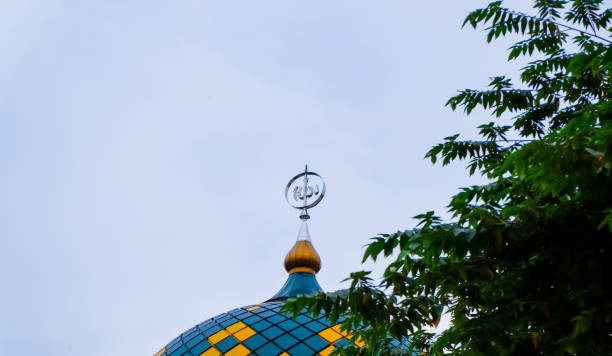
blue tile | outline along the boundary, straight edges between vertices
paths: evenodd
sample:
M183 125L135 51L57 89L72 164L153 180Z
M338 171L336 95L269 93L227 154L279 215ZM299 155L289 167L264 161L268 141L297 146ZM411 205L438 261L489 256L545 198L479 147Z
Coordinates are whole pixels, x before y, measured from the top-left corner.
M317 352L329 346L329 343L327 342L317 335L314 335L309 338L305 340L305 343Z
M167 353L169 354L173 352L182 346L182 341L179 337L171 342L167 347ZM178 342L177 340L178 338Z
M282 307L282 305L277 305L275 306L274 306L271 308L270 309L275 311L278 312L279 312Z
M303 340L311 336L314 332L302 326L303 327L300 327L290 331L290 335L291 334L295 337L300 340Z
M191 348L205 339L202 335L196 335L195 337L191 339L187 342L184 344L189 348Z
M263 320L262 319L261 321L249 326L252 328L258 332L260 332L266 329L272 325L272 324L267 321Z
M337 347L349 345L351 343L348 340L343 338L339 341L335 343L336 348Z
M219 325L215 325L204 332L204 336L206 337L209 337L222 329Z
M199 330L202 332L203 332L214 326L215 324L212 320L208 320L204 322L203 322L198 325Z
M264 356L278 355L278 354L282 352L282 350L272 343L271 342L266 344L262 347L261 348L256 350L257 355Z
M313 320L313 319L308 316L304 315L300 315L295 318L295 321L301 324L304 324Z
M197 331L197 326L195 326L185 331L181 334L182 336L186 335L195 331Z
M316 353L308 347L305 345L301 343L299 343L288 351L291 355L304 355L302 356L311 355L315 355Z
M252 314L248 312L244 312L246 313L237 314L233 316L238 319L243 320L253 317L258 318Z
M274 324L277 324L285 320L287 320L287 318L281 315L277 314L265 319L268 321Z
M331 326L328 319L324 316L325 317L321 317L317 319L316 320L321 323L327 326L327 327Z
M271 326L271 327L262 332L262 335L269 339L273 339L284 333L285 332L281 329L275 326Z
M225 328L233 324L234 324L240 320L234 318L230 318L220 323L220 325L224 328Z
M269 303L267 303L261 304L261 306L269 309L278 307L283 305L285 303L271 302Z
M316 321L312 321L312 322L305 324L304 326L317 333L327 328L328 327Z
M185 346L181 346L172 352L168 352L168 356L182 356L186 351L187 353L187 348L183 347Z
M251 350L254 350L258 348L267 342L269 341L262 336L258 334L256 334L244 341L243 342L244 345Z
M277 325L286 331L288 331L294 329L300 325L292 320L289 319Z
M210 348L212 346L206 341L202 341L190 349L193 355L199 355Z
M232 316L227 314L223 314L214 318L217 323L220 323L230 318L232 318Z
M172 351L179 347L181 344L182 346L182 340L180 336L180 335L174 339L169 343L166 345L167 350L172 350Z
M267 318L274 315L276 315L278 314L272 311L271 311L268 310L258 314L260 316L264 318Z
M185 343L187 342L198 335L200 335L200 333L196 326L188 332L182 334L183 343Z
M403 349L409 349L410 347L410 339L404 339L402 343Z
M264 319L254 315L242 320L248 325L251 325L258 322L259 321Z
M281 336L274 340L274 342L282 348L286 350L288 349L297 343L298 343L298 340L289 334L285 334Z
M238 344L238 342L234 337L230 336L227 337L215 345L216 348L223 353L227 352L229 350Z

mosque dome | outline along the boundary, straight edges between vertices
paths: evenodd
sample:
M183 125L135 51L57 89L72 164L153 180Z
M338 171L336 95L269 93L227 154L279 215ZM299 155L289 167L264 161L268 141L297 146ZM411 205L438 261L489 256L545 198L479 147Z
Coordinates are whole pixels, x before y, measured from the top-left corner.
M228 355L235 356L258 355L328 355L336 346L349 343L349 335L341 331L339 325L331 325L326 317L313 318L307 314L301 314L294 319L280 312L280 309L288 298L322 291L316 279L316 274L320 269L321 261L309 238L307 220L303 220L297 240L285 259L285 267L289 273L287 281L277 293L268 300L264 302L235 309L207 320L182 333L158 352L154 356L177 356L190 355L201 356Z
M237 308L209 319L185 331L161 349L153 356L214 356L219 355L242 356L250 355L269 356L281 355L288 356L329 355L336 347L351 343L351 335L340 330L340 324L331 324L326 315L314 319L311 314L302 313L294 318L279 311L287 299L296 296L323 292L316 279L316 273L321 269L321 260L310 240L308 225L309 216L306 209L302 209L302 221L296 242L287 255L284 261L285 268L289 274L288 279L279 291L269 299L260 303ZM406 345L394 342L394 346L406 349ZM360 340L353 340L357 346L364 346ZM309 192L307 188L308 180L305 178L304 191ZM307 171L297 177L312 173Z

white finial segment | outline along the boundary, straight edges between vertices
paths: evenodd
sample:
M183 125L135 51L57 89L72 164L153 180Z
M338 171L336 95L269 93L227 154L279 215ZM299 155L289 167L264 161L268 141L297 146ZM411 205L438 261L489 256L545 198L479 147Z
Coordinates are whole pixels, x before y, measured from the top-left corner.
M308 167L306 163L303 178L303 190L304 194L303 205L300 215L300 219L304 221L308 220L310 217L308 213L307 206L308 194L309 190L308 183Z
M302 208L306 215L307 215L307 205L308 185L308 167L306 163L303 179L304 183L303 188L304 196L303 203L303 208Z
M297 240L298 241L311 241L310 236L308 225L308 220L304 219L306 220L302 220L300 228L298 233Z

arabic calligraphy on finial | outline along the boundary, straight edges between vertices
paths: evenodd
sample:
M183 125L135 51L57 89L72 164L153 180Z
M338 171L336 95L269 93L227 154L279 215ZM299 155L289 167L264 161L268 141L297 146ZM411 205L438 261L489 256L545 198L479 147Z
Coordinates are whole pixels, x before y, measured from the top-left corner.
M309 219L308 211L307 210L317 205L323 199L325 192L325 183L320 175L314 172L308 171L308 166L306 165L304 172L297 175L290 180L285 190L285 196L288 203L295 208L301 210L300 219Z

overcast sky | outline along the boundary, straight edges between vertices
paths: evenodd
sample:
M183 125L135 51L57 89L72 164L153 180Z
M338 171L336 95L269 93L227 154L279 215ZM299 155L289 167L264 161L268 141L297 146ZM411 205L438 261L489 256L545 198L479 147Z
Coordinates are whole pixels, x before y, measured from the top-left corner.
M0 0L0 254L0 355L151 355L188 327L228 310L268 299L284 284L287 275L281 262L295 240L299 228L298 212L287 205L283 195L285 184L307 164L327 181L327 197L311 213L310 233L324 265L317 279L327 292L342 288L340 281L359 266L364 244L374 235L414 227L413 215L433 209L445 216L445 207L456 188L481 182L481 178L467 176L464 162L447 167L434 166L422 158L428 149L444 137L458 132L473 139L476 125L490 121L488 115L480 112L468 118L443 106L459 88L483 88L491 75L516 72L519 64L505 64L507 42L487 46L482 31L459 27L469 10L486 5L487 1L245 1L219 0L136 1Z

